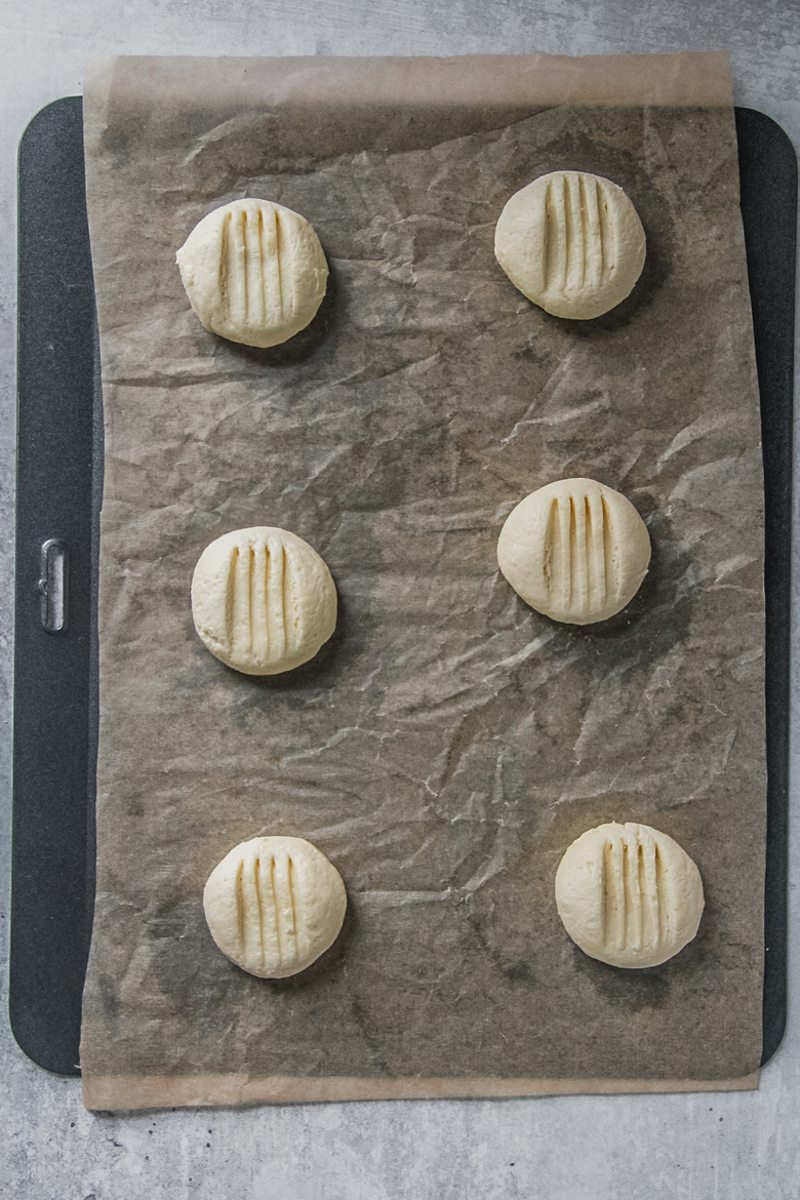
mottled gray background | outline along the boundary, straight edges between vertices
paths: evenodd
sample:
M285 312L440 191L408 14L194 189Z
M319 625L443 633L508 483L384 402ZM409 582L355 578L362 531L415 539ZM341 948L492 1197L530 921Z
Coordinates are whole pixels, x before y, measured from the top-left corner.
M0 1035L4 1123L0 1161L0 1188L4 1196L67 1200L242 1196L345 1199L547 1196L551 1200L615 1197L621 1186L630 1200L664 1194L676 1197L772 1198L797 1196L799 1145L800 1048L797 1043L799 957L792 954L788 1035L756 1094L556 1099L501 1102L393 1103L205 1113L182 1112L114 1119L92 1118L82 1110L78 1083L48 1077L20 1055L6 1027ZM14 158L17 139L30 115L54 97L80 91L83 65L90 53L441 53L523 51L594 53L729 47L733 53L737 102L759 108L778 119L796 142L800 141L800 18L794 3L739 4L641 3L592 4L401 0L383 11L372 5L317 0L290 10L263 3L210 0L90 4L68 0L6 0L0 12L3 154L0 319L3 422L0 533L7 570L0 572L3 729L5 735L10 687L11 548L13 516ZM796 920L800 856L795 852L790 904ZM6 866L10 814L5 803L0 841ZM8 734L0 738L4 780L9 778ZM7 925L6 887L2 888L2 929Z

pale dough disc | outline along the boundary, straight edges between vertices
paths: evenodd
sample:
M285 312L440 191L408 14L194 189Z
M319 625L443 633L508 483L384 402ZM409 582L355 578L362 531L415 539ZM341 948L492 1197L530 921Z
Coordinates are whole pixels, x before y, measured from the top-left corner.
M553 482L528 495L511 512L500 533L497 549L498 564L505 578L528 605L557 621L582 625L605 620L623 609L637 592L648 570L651 552L648 530L634 506L622 494L593 480L578 478Z
M335 631L337 615L337 596L334 582L325 562L309 544L293 533L276 527L254 527L226 533L207 546L196 564L191 587L192 611L196 630L210 653L232 668L249 675L273 675L293 669L311 659Z
M208 927L218 948L242 969L261 978L280 978L302 972L333 944L343 924L347 901L344 885L337 870L322 852L303 838L275 836L256 838L240 843L221 860L211 873L204 889L203 904Z
M646 825L608 823L587 831L569 846L559 865L555 883L557 909L569 936L587 955L613 966L628 968L653 967L671 958L696 936L704 906L702 878L694 862L671 837Z
M630 294L641 273L645 259L646 241L643 226L630 199L620 187L605 178L581 172L565 171L543 175L510 197L496 225L495 252L498 261L514 285L529 299L553 315L574 319L596 318L612 309Z
M307 326L314 317L326 292L328 267L325 255L314 229L304 217L283 206L265 200L250 198L232 202L212 211L198 223L176 255L181 277L193 310L207 329L231 341L264 348L285 342Z

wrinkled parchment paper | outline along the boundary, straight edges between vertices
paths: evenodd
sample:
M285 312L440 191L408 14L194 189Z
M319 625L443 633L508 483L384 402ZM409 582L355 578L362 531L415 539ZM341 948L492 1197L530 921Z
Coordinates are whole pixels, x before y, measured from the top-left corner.
M747 1085L760 1056L765 808L761 471L758 407L729 81L720 55L614 60L115 60L94 64L86 91L86 159L103 367L106 447L101 566L97 904L84 1010L82 1061L87 1105L97 1108L304 1099ZM493 227L506 198L536 175L560 167L606 174L629 191L648 231L648 264L631 300L595 322L561 322L527 303L493 262ZM188 586L198 554L219 533L251 524L282 524L308 539L329 562L342 608L336 636L311 665L264 681L233 673L209 655L193 633ZM647 521L655 550L649 579L625 614L595 628L560 627L526 608L497 573L494 545L504 518L520 497L551 479L594 476L629 495ZM330 292L314 325L287 346L260 352L206 334L189 309L174 262L175 249L209 209L242 195L265 196L303 212L317 228L331 264ZM698 939L666 966L627 974L586 958L563 933L553 901L554 870L567 844L589 826L611 819L648 822L674 836L700 864L708 902ZM200 901L206 875L234 843L262 832L307 836L335 862L349 887L349 915L337 945L306 974L274 984L246 976L213 947Z

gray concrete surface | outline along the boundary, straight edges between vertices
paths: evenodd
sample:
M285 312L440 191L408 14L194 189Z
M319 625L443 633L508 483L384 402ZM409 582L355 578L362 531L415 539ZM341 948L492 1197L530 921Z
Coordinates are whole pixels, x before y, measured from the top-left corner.
M0 913L2 980L0 1041L0 1195L15 1200L174 1200L257 1196L262 1200L486 1200L534 1196L549 1200L653 1200L774 1200L800 1197L800 953L791 953L789 1031L757 1094L551 1099L503 1102L386 1103L213 1112L174 1112L113 1119L89 1116L82 1108L78 1083L45 1075L18 1052L5 1023L11 695L15 285L15 155L18 138L31 115L55 97L80 92L84 62L92 54L155 53L226 54L454 53L524 51L592 53L729 48L733 57L737 102L763 110L779 121L800 147L800 9L796 0L705 0L403 0L383 5L354 0L95 0L2 0L0 7L0 732ZM795 945L800 909L800 815L794 795L791 908ZM795 634L794 724L800 697Z

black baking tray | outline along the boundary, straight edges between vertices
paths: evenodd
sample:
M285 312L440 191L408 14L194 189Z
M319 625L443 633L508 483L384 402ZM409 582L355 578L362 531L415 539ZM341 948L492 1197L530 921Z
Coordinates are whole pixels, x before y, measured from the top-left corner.
M81 997L90 938L94 891L94 820L97 705L96 606L98 524L102 484L102 403L85 191L81 98L56 100L35 117L22 137L19 154L18 417L13 783L12 914L10 953L10 1021L17 1043L35 1063L60 1074L78 1074ZM766 500L766 631L768 810L762 1063L773 1054L783 1035L786 1006L786 961L791 483L797 172L795 150L779 126L758 111L737 108L741 192L761 400ZM49 573L42 546L66 554L65 626L58 632L47 632L42 617L53 623L54 589L40 583Z

